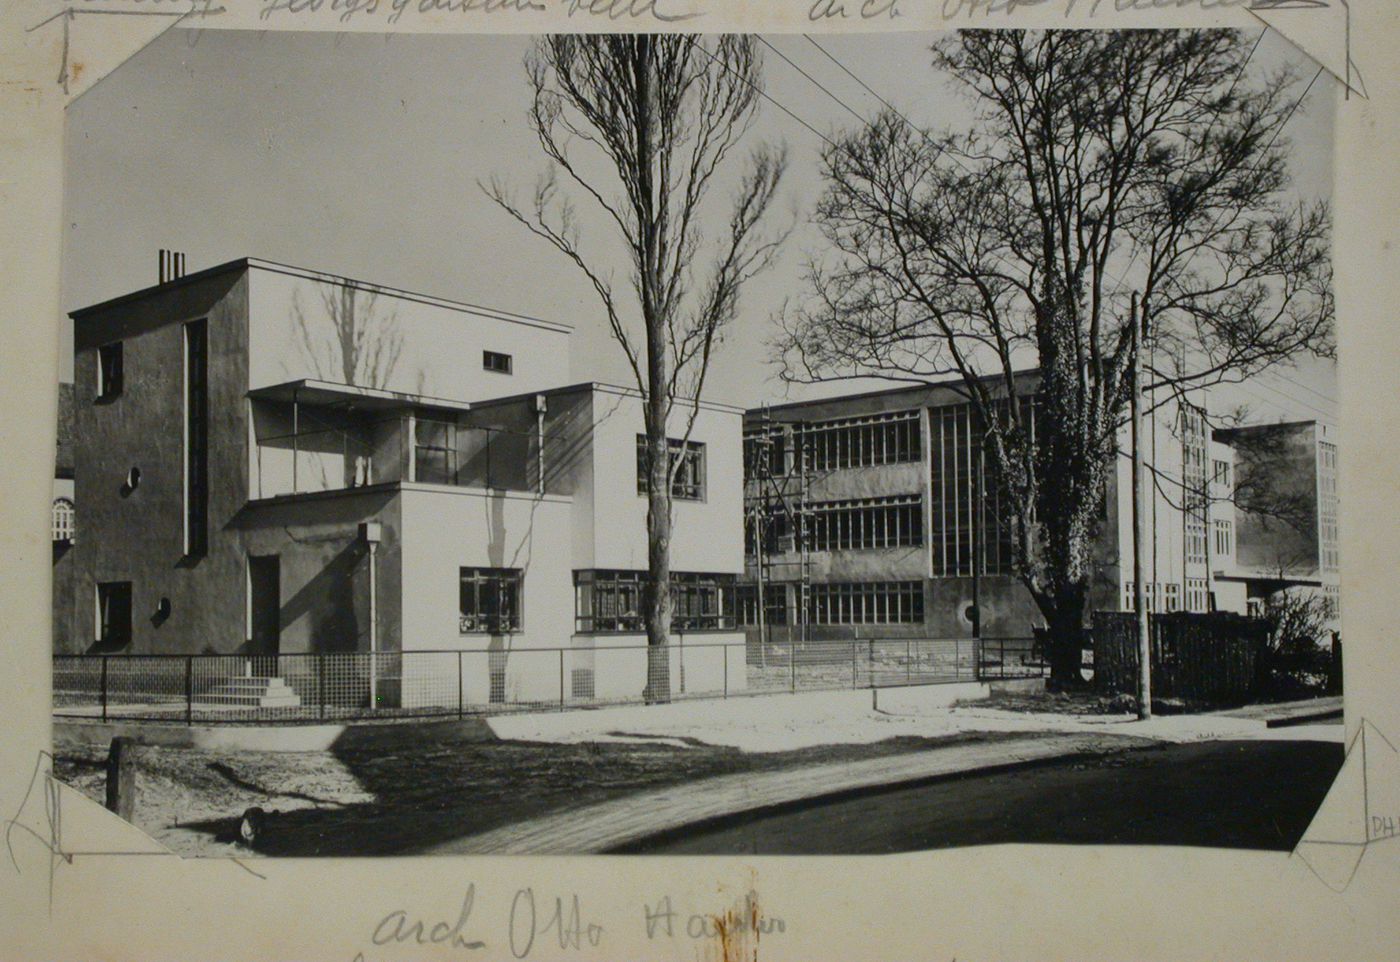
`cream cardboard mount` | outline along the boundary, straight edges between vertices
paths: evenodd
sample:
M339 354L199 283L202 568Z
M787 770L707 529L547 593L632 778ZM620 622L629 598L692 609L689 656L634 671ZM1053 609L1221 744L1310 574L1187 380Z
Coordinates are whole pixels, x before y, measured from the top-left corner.
M341 862L178 860L135 828L48 776L48 622L46 510L54 412L64 107L163 31L204 29L507 32L626 29L780 32L1025 27L1269 26L1341 82L1347 103L1338 113L1337 256L1344 383L1362 384L1393 350L1374 305L1396 302L1392 225L1398 222L1392 181L1379 179L1397 142L1395 87L1384 74L1398 25L1394 17L1321 0L1244 4L1054 3L900 2L862 20L859 4L772 3L758 10L741 3L526 4L478 3L394 7L391 3L248 0L29 2L5 10L2 104L8 119L0 181L8 217L4 330L14 333L0 396L14 416L6 429L7 557L4 610L12 613L11 653L0 694L10 732L0 749L0 799L6 836L4 922L14 957L417 958L421 957L738 958L715 941L657 936L660 907L716 919L756 903L787 920L780 935L740 929L744 958L1035 957L1051 958L1363 957L1394 942L1393 886L1400 872L1400 713L1388 640L1383 572L1397 570L1394 511L1376 509L1394 487L1372 482L1355 464L1393 478L1395 451L1356 444L1342 481L1347 589L1346 762L1294 857L1225 852L998 847L873 860L438 859ZM376 923L411 904L448 925L469 913L485 932L483 945L381 942ZM521 932L525 891L541 915L557 893L586 893L595 907L572 940L532 920L528 944ZM1394 401L1365 406L1343 390L1342 429L1350 441L1384 436ZM1368 503L1370 541L1356 531Z

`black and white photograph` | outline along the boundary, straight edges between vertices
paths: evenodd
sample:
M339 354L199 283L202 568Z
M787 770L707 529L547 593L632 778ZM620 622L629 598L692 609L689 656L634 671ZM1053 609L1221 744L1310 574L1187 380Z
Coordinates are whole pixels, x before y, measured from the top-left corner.
M460 855L888 855L988 845L1173 846L1293 853L1344 765L1339 465L1350 440L1339 432L1333 195L1338 79L1262 23L1257 29L989 29L862 34L633 33L478 35L168 30L66 107L59 388L52 508L52 774L184 858Z

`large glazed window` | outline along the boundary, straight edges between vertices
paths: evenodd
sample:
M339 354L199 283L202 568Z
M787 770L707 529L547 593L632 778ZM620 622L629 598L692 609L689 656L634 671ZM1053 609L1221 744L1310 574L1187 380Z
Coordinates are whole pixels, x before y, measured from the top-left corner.
M644 612L647 573L642 571L584 570L575 573L577 630L582 633L640 633L645 631ZM672 572L672 594L674 601L672 629L679 632L731 630L735 627L735 598L737 577L733 574Z

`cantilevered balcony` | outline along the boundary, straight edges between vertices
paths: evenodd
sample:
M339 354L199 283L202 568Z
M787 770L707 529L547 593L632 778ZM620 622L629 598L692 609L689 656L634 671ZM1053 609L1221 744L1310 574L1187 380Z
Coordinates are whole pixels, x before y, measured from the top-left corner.
M500 490L543 492L539 460L544 433L522 403L519 410L497 404L476 413L468 403L315 381L298 381L251 392L251 493L254 500L405 482Z

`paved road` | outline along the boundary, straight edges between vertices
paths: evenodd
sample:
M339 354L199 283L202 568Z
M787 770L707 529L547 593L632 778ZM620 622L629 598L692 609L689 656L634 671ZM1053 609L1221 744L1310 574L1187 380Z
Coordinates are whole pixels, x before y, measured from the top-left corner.
M441 854L589 854L616 850L681 826L706 824L744 812L765 811L839 793L879 791L891 785L957 775L971 770L1038 763L1068 756L1098 757L1152 744L1148 739L1116 734L1084 733L1040 733L1016 738L969 741L916 752L762 772L743 772L689 781L519 822L438 845L428 851Z
M799 803L764 814L738 816L628 844L614 851L679 854L874 854L995 843L1165 844L1291 850L1305 830L1344 758L1341 744L1311 741L1225 741L1148 747L1087 760L1082 757L1002 773L978 774L900 787L840 800Z

